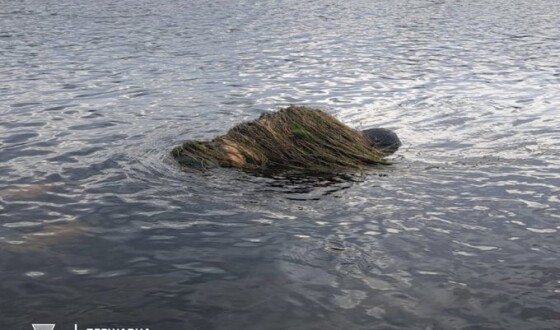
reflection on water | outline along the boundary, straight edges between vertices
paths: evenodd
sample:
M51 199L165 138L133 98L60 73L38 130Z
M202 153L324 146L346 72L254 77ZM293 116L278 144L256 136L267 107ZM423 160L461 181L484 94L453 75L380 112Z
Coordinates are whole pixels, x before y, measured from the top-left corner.
M560 272L558 235L560 215L560 121L559 116L560 2L550 0L469 2L423 0L379 2L361 0L269 3L250 0L233 2L59 1L3 1L0 11L0 293L0 324L9 329L27 329L31 323L55 323L62 329L74 326L133 326L166 329L554 329L560 324ZM354 128L381 126L396 130L404 143L390 165L372 168L368 173L347 177L315 178L260 177L225 169L203 174L181 172L167 152L182 140L212 138L237 123L292 103L321 107Z

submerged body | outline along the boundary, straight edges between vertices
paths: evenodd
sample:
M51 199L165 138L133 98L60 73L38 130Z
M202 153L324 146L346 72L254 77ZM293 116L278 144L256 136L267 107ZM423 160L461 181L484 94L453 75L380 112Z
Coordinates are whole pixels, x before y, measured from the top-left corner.
M363 133L350 128L331 116L319 110L305 107L291 106L278 111L261 115L258 119L240 124L229 130L226 134L209 141L187 141L172 150L172 156L183 166L202 169L214 167L233 167L250 171L295 170L328 173L361 170L369 165L383 163L383 158L397 149L400 143L395 133L393 138L388 134ZM375 146L370 136L378 136L385 142L384 146ZM393 146L387 149L387 145Z

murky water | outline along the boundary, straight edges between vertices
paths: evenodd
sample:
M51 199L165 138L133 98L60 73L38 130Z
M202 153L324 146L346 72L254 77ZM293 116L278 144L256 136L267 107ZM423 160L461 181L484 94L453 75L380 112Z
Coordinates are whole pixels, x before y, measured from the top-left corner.
M142 1L0 0L0 323L3 329L31 329L30 323L57 323L57 330L101 326L141 326L153 329L558 329L560 325L560 21L559 0L509 1L398 0L394 1ZM365 177L295 180L262 178L224 169L204 175L181 172L167 154L181 140L211 138L239 122L289 104L304 104L323 108L351 126L361 128L380 126L395 129L404 143L391 166L374 168Z

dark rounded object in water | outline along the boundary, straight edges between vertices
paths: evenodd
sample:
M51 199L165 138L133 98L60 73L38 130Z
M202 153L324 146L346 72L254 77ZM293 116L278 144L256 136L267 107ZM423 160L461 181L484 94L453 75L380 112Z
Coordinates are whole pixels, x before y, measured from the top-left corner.
M387 154L391 154L397 151L402 144L396 133L388 129L382 128L373 128L362 131L364 137L376 148Z

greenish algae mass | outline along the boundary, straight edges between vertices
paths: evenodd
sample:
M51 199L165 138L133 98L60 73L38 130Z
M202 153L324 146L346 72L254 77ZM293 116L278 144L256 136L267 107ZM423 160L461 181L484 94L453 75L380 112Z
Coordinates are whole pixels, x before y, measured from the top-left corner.
M186 141L172 150L171 155L181 166L203 170L215 167L233 167L248 171L264 172L271 171L301 171L315 173L337 173L363 170L368 166L387 163L382 159L386 154L371 145L362 133L345 125L335 118L320 110L301 106L291 106L281 110L261 115L258 119L236 125L225 134L208 141Z

